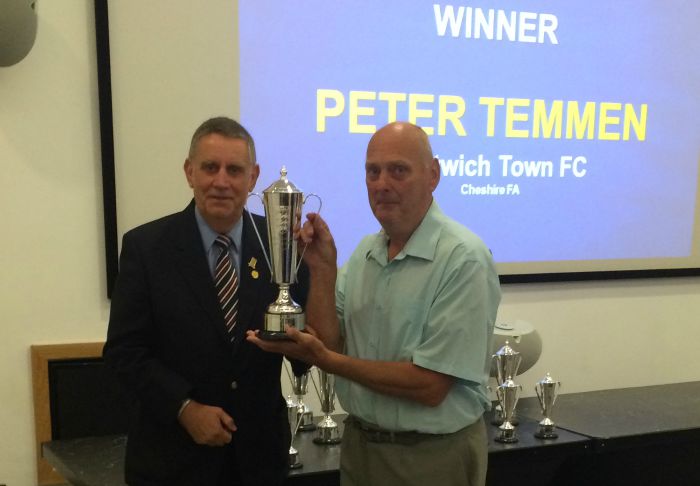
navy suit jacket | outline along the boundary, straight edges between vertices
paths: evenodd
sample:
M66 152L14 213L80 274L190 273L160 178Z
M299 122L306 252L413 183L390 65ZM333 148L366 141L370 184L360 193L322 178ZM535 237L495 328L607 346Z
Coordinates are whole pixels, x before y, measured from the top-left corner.
M239 311L233 344L227 333L195 217L193 201L185 210L135 228L124 235L120 259L120 271L113 291L108 335L104 350L105 361L130 393L134 404L127 445L125 475L130 485L213 485L227 461L235 460L245 485L280 485L286 478L290 437L286 404L281 392L280 376L282 359L280 355L264 352L245 340L245 330L262 328L265 308L277 298L278 287L270 281L270 273L248 213L243 214L242 252L239 293ZM198 446L177 421L178 408L187 397L205 404L222 407L234 420L238 428L230 445L223 447ZM304 306L308 289L308 275L302 264L297 285L291 287L295 300ZM268 248L264 217L254 216L261 237ZM303 371L303 364L295 363L295 373Z

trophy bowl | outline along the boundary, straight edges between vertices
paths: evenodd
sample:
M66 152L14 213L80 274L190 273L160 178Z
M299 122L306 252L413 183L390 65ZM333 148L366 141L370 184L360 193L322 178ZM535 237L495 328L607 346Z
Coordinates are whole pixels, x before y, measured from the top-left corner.
M313 420L313 413L310 407L305 403L304 398L308 391L308 378L310 373L310 369L301 375L292 375L292 385L294 393L296 397L296 402L299 412L299 423L297 427L299 431L311 431L316 429L316 425Z
M546 376L535 385L535 391L537 395L544 418L539 423L539 427L538 431L534 433L534 436L540 439L555 439L559 436L555 431L555 423L551 420L552 413L552 409L556 400L561 383L555 380L551 377L550 373L546 373Z
M497 386L497 399L498 397L498 389L506 380L514 378L518 373L520 365L522 361L522 356L518 351L511 347L507 339L504 344L492 357L492 363L495 370L495 375ZM499 399L497 404L493 411L491 424L499 426L504 423L505 412L503 410ZM514 414L509 421L511 425L518 425L519 421Z
M291 437L288 455L288 465L290 469L302 468L303 464L299 459L299 455L297 449L293 446L295 438L297 434L301 416L298 405L288 398L287 401L287 407L288 419L290 427Z
M313 440L314 444L325 445L339 444L341 439L337 423L333 419L331 415L335 409L335 404L334 375L328 373L318 368L319 386L320 390L317 389L321 405L321 409L324 415L320 422L317 425L317 433Z
M264 318L264 326L257 336L266 340L284 340L288 338L285 332L285 326L291 326L303 331L305 324L305 315L301 306L293 301L289 287L297 281L297 272L302 259L298 254L298 247L294 232L300 225L303 206L305 202L304 194L287 178L287 169L283 166L280 172L280 178L263 191L263 197L256 193L251 193L248 197L255 196L261 200L265 211L269 249L267 253L254 221L253 226L272 276L272 281L280 287L277 299L267 307ZM314 196L320 200L316 194L309 194L306 198Z
M517 403L522 389L521 385L516 384L512 379L508 378L497 388L497 393L503 415L503 422L499 427L500 434L494 439L498 442L505 443L514 443L519 441L517 436L515 427L512 421Z

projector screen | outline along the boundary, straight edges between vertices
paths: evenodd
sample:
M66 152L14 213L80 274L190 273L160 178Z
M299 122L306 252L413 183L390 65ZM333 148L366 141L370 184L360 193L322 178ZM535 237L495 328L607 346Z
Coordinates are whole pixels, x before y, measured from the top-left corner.
M434 196L443 211L478 234L492 250L503 282L700 275L700 64L697 60L700 52L700 2L695 0L589 1L484 0L442 3L419 0L277 2L220 0L203 5L185 0L118 1L95 0L108 286L117 273L118 242L125 230L183 208L192 196L181 170L192 131L206 118L224 114L240 119L255 137L262 174L255 191L262 192L286 165L290 180L306 193L316 193L323 201L322 213L335 235L341 265L364 235L380 230L368 206L363 176L366 145L374 131L394 119L412 121L426 130L441 168L441 180ZM312 197L305 209L314 212L319 204ZM252 198L250 209L263 211Z
M337 2L310 0L303 2L255 1L238 3L240 118L256 139L259 160L266 167L256 189L261 191L277 178L283 164L291 181L305 192L318 194L324 202L322 211L335 236L342 264L363 235L380 229L369 211L364 185L364 159L367 142L375 130L395 119L415 122L428 133L442 176L434 197L443 211L481 236L492 251L502 276L567 275L586 273L700 268L699 240L700 78L700 28L700 1L475 1L455 3L398 0ZM310 199L306 209L315 210L317 204Z

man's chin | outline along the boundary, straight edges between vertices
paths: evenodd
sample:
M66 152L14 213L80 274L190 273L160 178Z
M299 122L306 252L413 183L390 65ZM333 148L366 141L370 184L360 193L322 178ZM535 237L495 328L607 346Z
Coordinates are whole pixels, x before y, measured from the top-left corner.
M239 217L242 212L242 209L238 210L230 202L226 204L207 204L207 212L210 217L217 220L222 221L228 221L235 220Z
M398 213L395 207L384 207L376 206L373 212L375 217L382 226L385 226L385 224L390 224L398 218Z
M235 207L234 203L230 200L226 199L209 199L206 204L207 210L211 213L222 213L222 214L234 212L235 211Z
M398 203L383 202L381 203L376 203L374 206L374 213L382 213L386 214L391 213L398 211Z

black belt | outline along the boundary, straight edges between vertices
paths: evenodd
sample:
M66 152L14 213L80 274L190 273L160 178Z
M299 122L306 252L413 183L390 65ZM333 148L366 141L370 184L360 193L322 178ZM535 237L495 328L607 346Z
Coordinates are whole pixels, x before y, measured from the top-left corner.
M409 445L415 444L423 440L443 437L449 434L437 434L423 433L416 431L393 431L381 428L375 425L366 422L354 416L350 415L346 418L345 423L353 426L359 430L364 438L369 442L378 443L391 443Z

